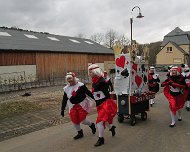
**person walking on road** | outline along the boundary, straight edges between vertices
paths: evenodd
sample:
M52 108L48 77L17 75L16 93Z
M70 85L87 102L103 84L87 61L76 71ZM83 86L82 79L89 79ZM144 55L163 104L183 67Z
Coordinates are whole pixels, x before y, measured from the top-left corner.
M88 125L91 129L92 133L95 134L96 132L95 123L91 122L88 118L87 120L87 115L89 112L93 104L93 98L94 98L92 93L87 88L83 83L79 82L74 73L70 72L66 74L66 81L69 83L63 88L64 92L62 103L61 112L61 114L64 118L64 113L66 106L67 105L68 105L70 118L72 122L74 127L78 133L77 135L72 138L77 139L84 137L83 132L83 131L81 128L80 124Z
M189 111L190 111L190 69L188 65L184 64L181 65L182 69L182 74L185 78L185 81L188 87L188 94L186 104L186 110Z
M98 140L94 146L100 146L104 144L104 135L105 123L108 122L109 126L109 131L111 131L113 137L114 135L115 137L115 130L116 126L113 125L113 119L116 114L117 110L117 107L115 102L111 99L110 100L110 95L108 89L105 79L103 77L103 73L99 66L95 64L93 64L88 67L88 73L89 75L92 79L92 93L93 93L96 104L96 106L98 114L97 119L96 121L99 134L99 136Z
M156 72L155 67L152 66L152 68L151 66L149 71L148 78L148 83L149 91L156 93L159 91L159 83L160 81L158 73L157 75ZM150 106L152 107L154 103L155 103L153 99L150 99Z
M164 89L164 94L168 100L169 102L170 111L172 123L169 125L172 129L175 125L176 121L176 113L178 113L178 121L182 121L181 110L183 107L186 101L187 96L188 92L187 90L187 86L185 82L185 78L181 75L181 69L176 66L175 66L170 69L170 75L161 85L162 87L166 87Z

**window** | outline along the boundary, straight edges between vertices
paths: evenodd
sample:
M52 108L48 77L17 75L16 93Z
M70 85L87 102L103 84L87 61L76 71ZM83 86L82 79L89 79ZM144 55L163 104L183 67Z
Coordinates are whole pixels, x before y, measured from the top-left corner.
M0 36L12 36L6 32L0 32Z
M81 43L79 41L72 39L68 39L71 41L75 43Z
M167 52L172 52L172 47L167 47Z
M60 41L60 40L54 37L46 37L49 38L51 40L56 41Z
M83 41L89 44L95 44L89 41Z
M28 38L39 39L39 38L33 35L25 34L24 35Z

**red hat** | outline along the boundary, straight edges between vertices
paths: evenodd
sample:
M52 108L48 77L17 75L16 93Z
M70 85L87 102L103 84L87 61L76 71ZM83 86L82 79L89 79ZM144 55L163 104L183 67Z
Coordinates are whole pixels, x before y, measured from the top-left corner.
M170 72L171 70L170 75L172 75L172 71L176 70L177 71L177 75L180 75L181 73L181 68L177 67L178 66L173 66L170 70Z

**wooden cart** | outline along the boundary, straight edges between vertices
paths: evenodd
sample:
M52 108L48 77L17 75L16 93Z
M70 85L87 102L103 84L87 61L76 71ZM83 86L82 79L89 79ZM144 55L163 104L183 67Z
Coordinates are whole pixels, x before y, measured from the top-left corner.
M121 124L123 122L125 118L130 119L130 123L133 127L136 123L136 116L139 114L142 120L146 120L147 118L147 112L145 111L149 111L149 100L155 97L154 93L148 91L148 71L147 56L146 58L147 52L147 48L145 47L143 52L141 56L137 56L136 54L137 50L137 44L133 44L132 46L125 47L125 48L118 43L117 42L115 47L114 45L115 58L116 70L116 75L114 81L114 87L117 98L118 114L118 120Z

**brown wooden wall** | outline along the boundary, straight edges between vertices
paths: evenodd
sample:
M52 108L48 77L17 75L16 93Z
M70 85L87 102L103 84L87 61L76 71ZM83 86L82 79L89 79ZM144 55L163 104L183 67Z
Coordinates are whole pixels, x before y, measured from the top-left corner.
M46 79L54 77L64 77L65 72L74 71L87 71L88 63L104 63L104 61L114 61L114 55L94 54L78 54L74 53L74 54L70 53L66 53L48 52L0 52L0 66L15 65L36 65L37 67L37 75L38 75L40 79Z
M4 51L0 51L0 66L16 65L35 65L36 63L36 53L34 52L30 52L26 53L20 52Z
M93 54L95 55L82 54L78 54L60 53L37 53L36 56L36 63L37 67L38 75L42 77L42 79L47 78L48 75L52 76L51 77L55 76L59 77L63 76L66 72L73 71L77 72L78 71L87 71L88 65L88 63L104 63L104 61L114 61L114 55L101 55Z

